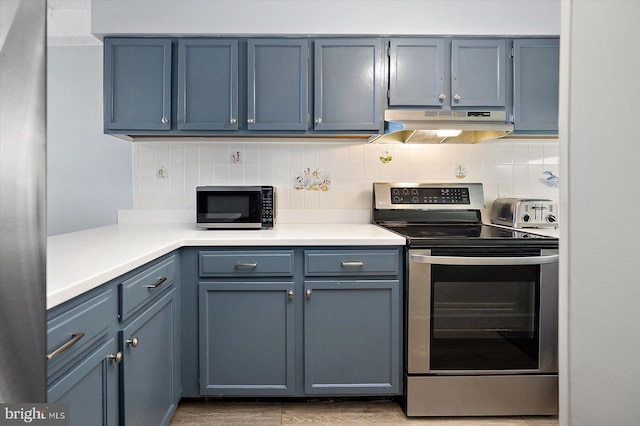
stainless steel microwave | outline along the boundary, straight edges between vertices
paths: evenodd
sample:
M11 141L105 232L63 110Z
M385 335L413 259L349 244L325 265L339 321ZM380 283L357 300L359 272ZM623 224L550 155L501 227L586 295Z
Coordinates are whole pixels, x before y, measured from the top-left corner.
M272 228L276 220L276 192L274 186L197 186L196 191L196 221L197 227L213 229L249 229Z

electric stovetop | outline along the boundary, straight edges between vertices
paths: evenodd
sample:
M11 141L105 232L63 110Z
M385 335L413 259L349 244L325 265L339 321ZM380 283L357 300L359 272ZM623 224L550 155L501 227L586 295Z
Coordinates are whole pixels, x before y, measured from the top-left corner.
M396 224L392 225L378 224L383 228L397 233L407 238L408 245L413 247L439 245L475 245L479 244L486 245L540 245L544 246L557 245L557 239L518 230L496 227L491 225L479 224L462 225L458 224Z

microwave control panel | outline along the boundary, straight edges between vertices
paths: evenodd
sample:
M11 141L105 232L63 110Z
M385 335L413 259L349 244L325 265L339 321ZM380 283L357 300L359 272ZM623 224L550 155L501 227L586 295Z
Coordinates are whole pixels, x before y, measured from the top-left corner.
M262 227L273 227L275 222L275 204L274 187L270 186L262 187Z

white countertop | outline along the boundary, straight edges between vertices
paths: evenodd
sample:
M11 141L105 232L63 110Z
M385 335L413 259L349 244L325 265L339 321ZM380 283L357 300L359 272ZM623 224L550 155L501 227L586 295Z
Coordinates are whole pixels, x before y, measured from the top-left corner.
M176 249L188 246L261 246L265 247L288 246L326 246L341 245L364 246L404 246L405 238L371 224L279 224L271 230L245 230L239 231L199 230L192 224L164 224L119 224L49 237L47 243L47 310Z

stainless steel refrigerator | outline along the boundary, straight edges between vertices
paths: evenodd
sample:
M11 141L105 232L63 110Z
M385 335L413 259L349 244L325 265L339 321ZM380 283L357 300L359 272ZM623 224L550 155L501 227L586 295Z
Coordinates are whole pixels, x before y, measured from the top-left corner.
M0 0L0 402L46 402L46 344L45 304L46 290L45 253L46 249L45 210L46 145L45 134L46 0Z

